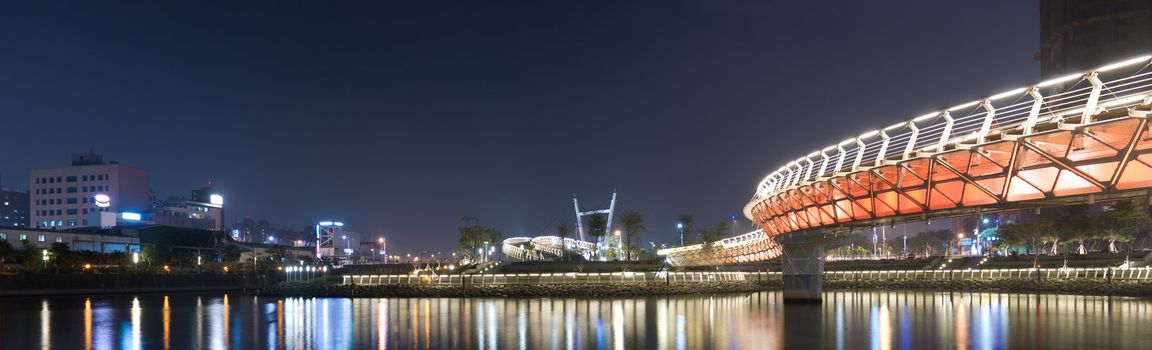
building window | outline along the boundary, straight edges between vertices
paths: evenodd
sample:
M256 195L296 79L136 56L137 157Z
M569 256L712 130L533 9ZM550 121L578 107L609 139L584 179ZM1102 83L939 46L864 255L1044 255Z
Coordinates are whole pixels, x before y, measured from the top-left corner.
M66 213L68 214L66 215L76 215L77 213L77 209L67 209Z
M22 240L27 240L27 235L22 233L22 234L19 235L19 240L24 241Z
M45 235L41 234L42 235L38 235L38 241L41 242L45 242Z
M75 176L68 176L66 179L67 182L75 182L77 181L77 177Z
M60 236L56 236L55 238L55 242L57 243L61 243L63 242L63 238Z
M68 187L67 189L67 193L76 193L77 191L77 187Z
M5 242L8 238L7 237L7 233L0 233L0 240L5 240Z
M77 204L78 202L77 198L73 197L74 198L67 198L66 203L69 204Z
M76 226L76 220L74 219L70 220L68 220L68 226L72 227Z

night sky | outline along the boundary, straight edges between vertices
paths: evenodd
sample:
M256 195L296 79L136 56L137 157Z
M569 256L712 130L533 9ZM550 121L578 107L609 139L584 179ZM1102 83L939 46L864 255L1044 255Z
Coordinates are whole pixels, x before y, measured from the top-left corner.
M618 209L636 209L647 217L649 229L641 241L673 241L677 213L694 213L700 226L718 224L742 208L763 176L790 160L862 132L1038 80L1038 4L1034 1L973 0L953 1L422 1L343 2L287 1L142 1L137 3L24 1L0 3L0 172L4 186L27 189L29 168L67 165L70 153L94 150L123 163L149 169L156 195L181 195L212 180L226 196L228 221L247 216L270 219L275 226L298 228L328 217L345 221L354 231L390 236L392 248L445 250L455 247L460 216L474 216L508 236L537 234L572 216L571 196L575 193L588 208L606 206L613 188L619 191ZM741 232L751 225L741 217Z

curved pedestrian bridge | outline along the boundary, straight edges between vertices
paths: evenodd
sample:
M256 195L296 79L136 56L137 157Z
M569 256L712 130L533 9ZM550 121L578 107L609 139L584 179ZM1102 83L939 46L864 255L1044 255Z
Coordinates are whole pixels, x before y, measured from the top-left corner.
M561 260L566 256L579 256L587 259L596 249L596 244L591 242L577 240L565 237L551 236L542 236L538 237L513 237L503 240L501 251L512 261L550 261Z
M873 130L821 148L791 161L764 178L742 212L761 228L762 234L748 234L743 244L712 247L700 245L659 250L674 265L709 265L771 259L780 255L780 248L768 240L802 230L844 231L853 228L993 211L1147 196L1152 183L1152 134L1148 120L1152 112L1152 56L1144 56L997 94Z

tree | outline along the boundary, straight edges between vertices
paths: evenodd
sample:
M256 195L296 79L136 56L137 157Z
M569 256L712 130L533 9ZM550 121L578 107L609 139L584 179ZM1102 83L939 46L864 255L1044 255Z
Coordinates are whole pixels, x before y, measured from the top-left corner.
M4 265L9 259L14 258L15 248L6 240L2 240L4 241L0 241L0 272L3 269Z
M239 260L241 255L241 251L238 245L232 244L227 244L222 250L221 254L221 258L226 262L234 262Z
M586 225L590 236L600 238L607 234L607 220L604 214L593 214L585 216L585 227Z
M999 238L999 243L1007 245L1022 245L1026 247L1025 255L1031 254L1033 246L1036 242L1040 240L1040 230L1038 226L1044 221L1042 219L1037 221L1021 222L1005 224L1001 225L997 230L997 234Z
M565 222L559 222L554 225L554 229L557 236L561 238L567 238L571 233L572 229L571 225Z
M688 244L689 241L691 241L691 233L694 232L694 217L690 214L681 214L677 216L678 223L680 226L681 234L681 238L682 244Z
M52 260L53 264L57 269L63 265L66 267L71 263L72 257L71 250L67 243L60 242L56 242L51 244L48 250Z
M502 238L502 234L495 230L484 226L479 223L479 219L474 217L462 217L463 225L457 229L460 235L459 239L459 243L462 248L466 249L469 255L475 253L478 248L485 248L499 243ZM483 251L480 255L488 253Z
M729 228L728 222L720 222L716 227L710 230L702 230L699 235L700 236L700 240L704 245L704 249L710 249L713 243L722 239L723 239Z
M632 240L635 239L638 246L639 242L639 236L646 228L642 214L634 210L628 210L622 214L620 218L620 225L624 232L627 238L625 241L628 246L632 246Z
M1115 242L1131 242L1140 231L1143 223L1147 220L1146 211L1143 207L1131 201L1121 201L1112 206L1111 210L1106 212L1103 216L1097 218L1098 238L1108 241L1109 245L1109 252L1118 252Z
M565 248L561 250L561 259L566 261L568 258L568 246L566 239L571 233L572 229L571 225L566 222L559 222L554 225L554 229L557 236L561 238L562 244Z
M1088 214L1089 206L1081 204L1069 206L1065 208L1063 215L1058 218L1055 223L1056 232L1055 233L1058 238L1054 241L1078 241L1077 254L1085 254L1084 241L1094 236L1093 229L1096 223ZM1053 254L1056 254L1056 245L1054 242Z

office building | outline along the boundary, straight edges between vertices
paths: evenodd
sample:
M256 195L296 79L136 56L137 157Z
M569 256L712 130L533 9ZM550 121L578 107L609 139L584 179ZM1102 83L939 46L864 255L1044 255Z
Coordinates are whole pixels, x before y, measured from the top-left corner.
M27 227L29 224L29 196L27 192L22 192L7 188L0 187L0 228Z
M151 209L149 198L149 174L145 169L124 165L114 161L105 162L102 154L88 153L72 155L71 166L35 169L30 172L29 187L31 227L46 228L50 229L93 226L89 222L89 215L101 212L124 213L144 213Z
M1041 49L1039 55L1042 79L1049 79L1090 69L1111 62L1146 54L1152 51L1152 1L1144 0L1040 0Z

